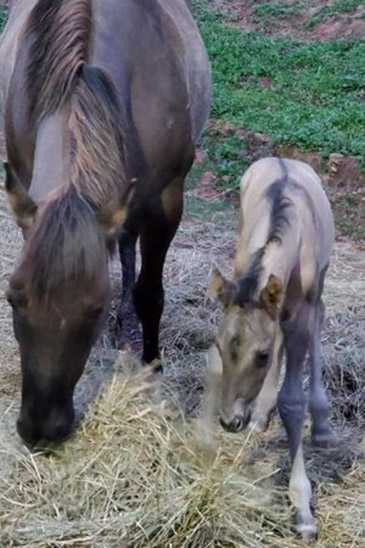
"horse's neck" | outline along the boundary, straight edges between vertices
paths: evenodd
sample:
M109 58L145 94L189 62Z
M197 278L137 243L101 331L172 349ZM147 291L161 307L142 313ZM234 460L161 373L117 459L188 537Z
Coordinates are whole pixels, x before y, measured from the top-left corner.
M37 202L43 201L48 194L62 186L66 180L64 174L65 164L64 160L65 156L64 120L65 116L61 112L44 119L40 124L37 134L32 180L29 192L30 196Z

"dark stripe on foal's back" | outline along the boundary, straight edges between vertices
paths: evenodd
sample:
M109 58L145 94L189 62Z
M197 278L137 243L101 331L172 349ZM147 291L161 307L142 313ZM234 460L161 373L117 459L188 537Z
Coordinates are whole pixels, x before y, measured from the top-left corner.
M253 301L258 285L259 276L262 268L261 263L265 251L265 247L260 247L252 256L250 265L246 273L237 280L238 290L234 300L234 304L241 306L245 304Z
M267 241L267 244L273 242L282 243L282 236L290 225L290 222L288 216L288 210L294 205L292 201L285 193L285 191L290 183L288 169L284 161L280 158L278 161L282 172L282 177L273 182L268 188L266 192L266 196L271 206L270 221L270 228Z

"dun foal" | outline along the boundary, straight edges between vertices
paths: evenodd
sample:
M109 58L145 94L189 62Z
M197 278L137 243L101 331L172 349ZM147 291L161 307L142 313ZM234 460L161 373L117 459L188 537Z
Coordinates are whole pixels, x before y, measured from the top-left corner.
M308 351L311 371L310 410L312 417L312 438L315 443L323 445L330 441L332 434L328 419L328 403L322 379L321 331L324 315L322 291L334 239L334 225L330 207L319 178L310 166L295 160L267 158L255 163L246 171L241 183L241 230L235 261L234 281L227 281L217 270L213 274L212 284L214 295L224 306L224 313L214 347L210 351L210 368L219 377L219 409L221 425L229 431L236 432L244 428L251 420L263 428L267 425L270 413L276 404L277 387L283 350L286 355L286 373L278 398L279 411L288 435L292 465L289 494L296 511L297 531L307 540L316 537L316 526L310 509L311 487L305 471L302 448L302 428L305 412L305 400L303 388L303 365Z

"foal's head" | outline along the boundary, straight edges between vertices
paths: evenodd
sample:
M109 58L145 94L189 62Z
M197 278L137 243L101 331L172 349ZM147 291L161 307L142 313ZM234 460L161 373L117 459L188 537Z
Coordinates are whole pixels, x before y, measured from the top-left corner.
M246 299L243 295L240 284L226 280L219 272L215 270L212 280L212 284L214 295L224 306L224 312L216 340L216 345L218 349L222 363L222 396L220 412L220 418L222 426L232 432L238 431L246 427L250 420L252 404L259 393L271 364L276 331L278 327L278 316L283 293L281 281L272 274L269 278L265 288L261 291L256 301L252 296Z

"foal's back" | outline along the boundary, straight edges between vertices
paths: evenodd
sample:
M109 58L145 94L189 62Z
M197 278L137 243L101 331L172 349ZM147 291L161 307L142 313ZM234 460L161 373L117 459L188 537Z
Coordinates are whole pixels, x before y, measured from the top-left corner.
M281 246L287 249L288 255L297 256L296 262L300 267L303 286L311 287L314 277L328 265L335 232L331 208L322 186L320 178L309 165L297 160L270 157L255 162L246 172L241 182L241 235L237 253L236 268L236 276L242 273L251 254L268 242L273 223L280 226L280 216L282 220Z

